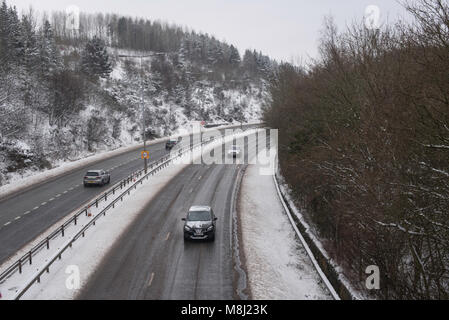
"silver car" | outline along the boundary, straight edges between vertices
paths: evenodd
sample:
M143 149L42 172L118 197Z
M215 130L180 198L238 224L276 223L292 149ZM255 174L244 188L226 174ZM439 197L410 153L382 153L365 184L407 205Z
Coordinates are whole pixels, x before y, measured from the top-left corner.
M85 187L87 187L91 185L98 185L103 186L110 183L110 174L107 172L103 170L89 170L85 175L83 181Z

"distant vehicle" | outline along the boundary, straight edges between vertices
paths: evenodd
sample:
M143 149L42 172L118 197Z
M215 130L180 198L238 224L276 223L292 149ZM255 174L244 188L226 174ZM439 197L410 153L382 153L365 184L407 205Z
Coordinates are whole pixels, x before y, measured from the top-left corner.
M233 157L234 158L238 158L236 157L240 156L241 152L240 148L237 146L232 146L228 151L228 155Z
M217 218L216 218L212 209L208 206L192 206L189 211L186 218L181 219L185 221L183 229L184 229L184 240L206 240L214 241L215 237L216 222Z
M166 150L170 150L175 146L178 144L178 139L172 138L168 141L167 140L166 146Z
M107 172L103 170L89 170L85 175L83 181L85 187L92 185L98 185L103 186L110 183L110 174Z

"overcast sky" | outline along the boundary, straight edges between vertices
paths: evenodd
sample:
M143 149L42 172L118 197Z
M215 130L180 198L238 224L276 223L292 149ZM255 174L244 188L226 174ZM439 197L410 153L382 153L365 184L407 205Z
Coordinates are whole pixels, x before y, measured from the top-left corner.
M399 17L407 16L401 5L395 0L7 0L8 4L17 6L20 11L27 8L31 5L38 11L64 10L70 5L75 5L85 12L95 12L112 13L149 18L153 20L161 20L188 27L197 31L208 33L237 46L242 51L247 48L260 50L278 60L295 61L299 58L317 57L317 47L324 16L332 15L341 30L354 19L363 20L366 7L370 5L375 5L379 7L382 21L394 21Z

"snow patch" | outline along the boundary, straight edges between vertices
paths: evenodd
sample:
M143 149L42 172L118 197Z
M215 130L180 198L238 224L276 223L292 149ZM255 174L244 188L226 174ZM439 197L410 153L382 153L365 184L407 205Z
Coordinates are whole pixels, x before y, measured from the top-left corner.
M327 300L332 298L312 264L305 250L297 240L295 233L283 210L284 210L279 200L272 176L259 174L259 165L249 165L242 182L239 212L241 222L242 240L248 273L248 279L253 299L270 300L288 299L303 300Z

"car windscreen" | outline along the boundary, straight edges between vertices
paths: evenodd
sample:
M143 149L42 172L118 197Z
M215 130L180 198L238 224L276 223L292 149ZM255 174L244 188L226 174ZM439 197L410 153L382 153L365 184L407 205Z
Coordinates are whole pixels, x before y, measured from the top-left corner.
M87 171L86 176L99 176L99 173L97 172L88 172Z
M207 211L193 211L189 212L187 219L189 221L210 221L211 219L211 213Z

